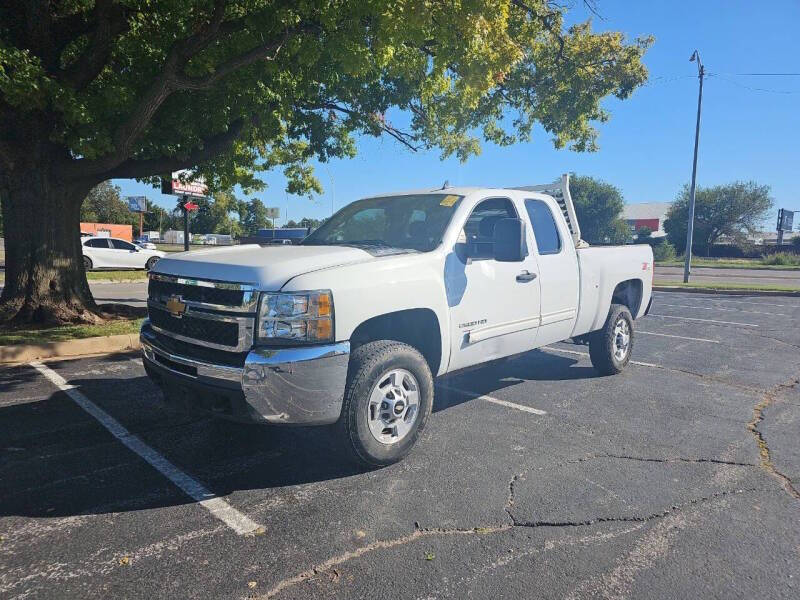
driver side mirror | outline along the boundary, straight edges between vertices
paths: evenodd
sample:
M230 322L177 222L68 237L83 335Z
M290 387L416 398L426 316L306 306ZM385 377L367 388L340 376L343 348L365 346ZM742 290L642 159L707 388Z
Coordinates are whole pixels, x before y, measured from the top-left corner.
M526 253L524 241L525 231L525 226L523 220L516 218L503 218L496 222L493 235L494 259L500 262L520 262L524 260Z

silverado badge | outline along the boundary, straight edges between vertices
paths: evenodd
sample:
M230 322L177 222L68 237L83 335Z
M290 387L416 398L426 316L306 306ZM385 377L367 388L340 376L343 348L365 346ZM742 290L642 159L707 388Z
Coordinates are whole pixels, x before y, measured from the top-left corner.
M181 296L171 296L166 303L166 307L169 313L174 317L179 318L185 313L186 309L186 304L182 300Z

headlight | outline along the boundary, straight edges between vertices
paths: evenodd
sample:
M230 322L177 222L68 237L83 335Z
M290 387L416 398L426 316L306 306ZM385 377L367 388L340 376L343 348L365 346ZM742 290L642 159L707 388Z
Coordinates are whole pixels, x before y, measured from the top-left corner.
M288 340L298 342L316 342L331 341L333 337L333 309L332 296L329 290L283 293L262 293L260 303L258 327L258 336L261 341L276 340Z

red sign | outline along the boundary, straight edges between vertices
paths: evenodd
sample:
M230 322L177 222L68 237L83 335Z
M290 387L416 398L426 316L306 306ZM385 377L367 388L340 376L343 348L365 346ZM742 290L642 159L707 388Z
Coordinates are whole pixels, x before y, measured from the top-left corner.
M183 204L184 209L188 211L198 210L199 205L190 201Z
M184 171L178 171L168 175L162 176L162 193L172 195L196 197L207 197L208 193L208 188L203 179L199 178L191 180L181 181L181 176L191 176L191 173Z

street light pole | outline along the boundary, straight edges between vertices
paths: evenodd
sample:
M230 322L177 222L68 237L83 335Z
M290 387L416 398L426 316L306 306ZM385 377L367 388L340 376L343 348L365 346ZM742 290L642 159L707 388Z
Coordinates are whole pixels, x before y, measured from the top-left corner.
M700 126L703 83L705 73L703 65L700 58L699 52L695 50L690 58L690 62L696 61L698 66L699 89L695 138L693 164L690 192L690 199L687 232L687 240L685 254L684 276L683 281L688 284L689 279L692 250L695 207L696 177Z

